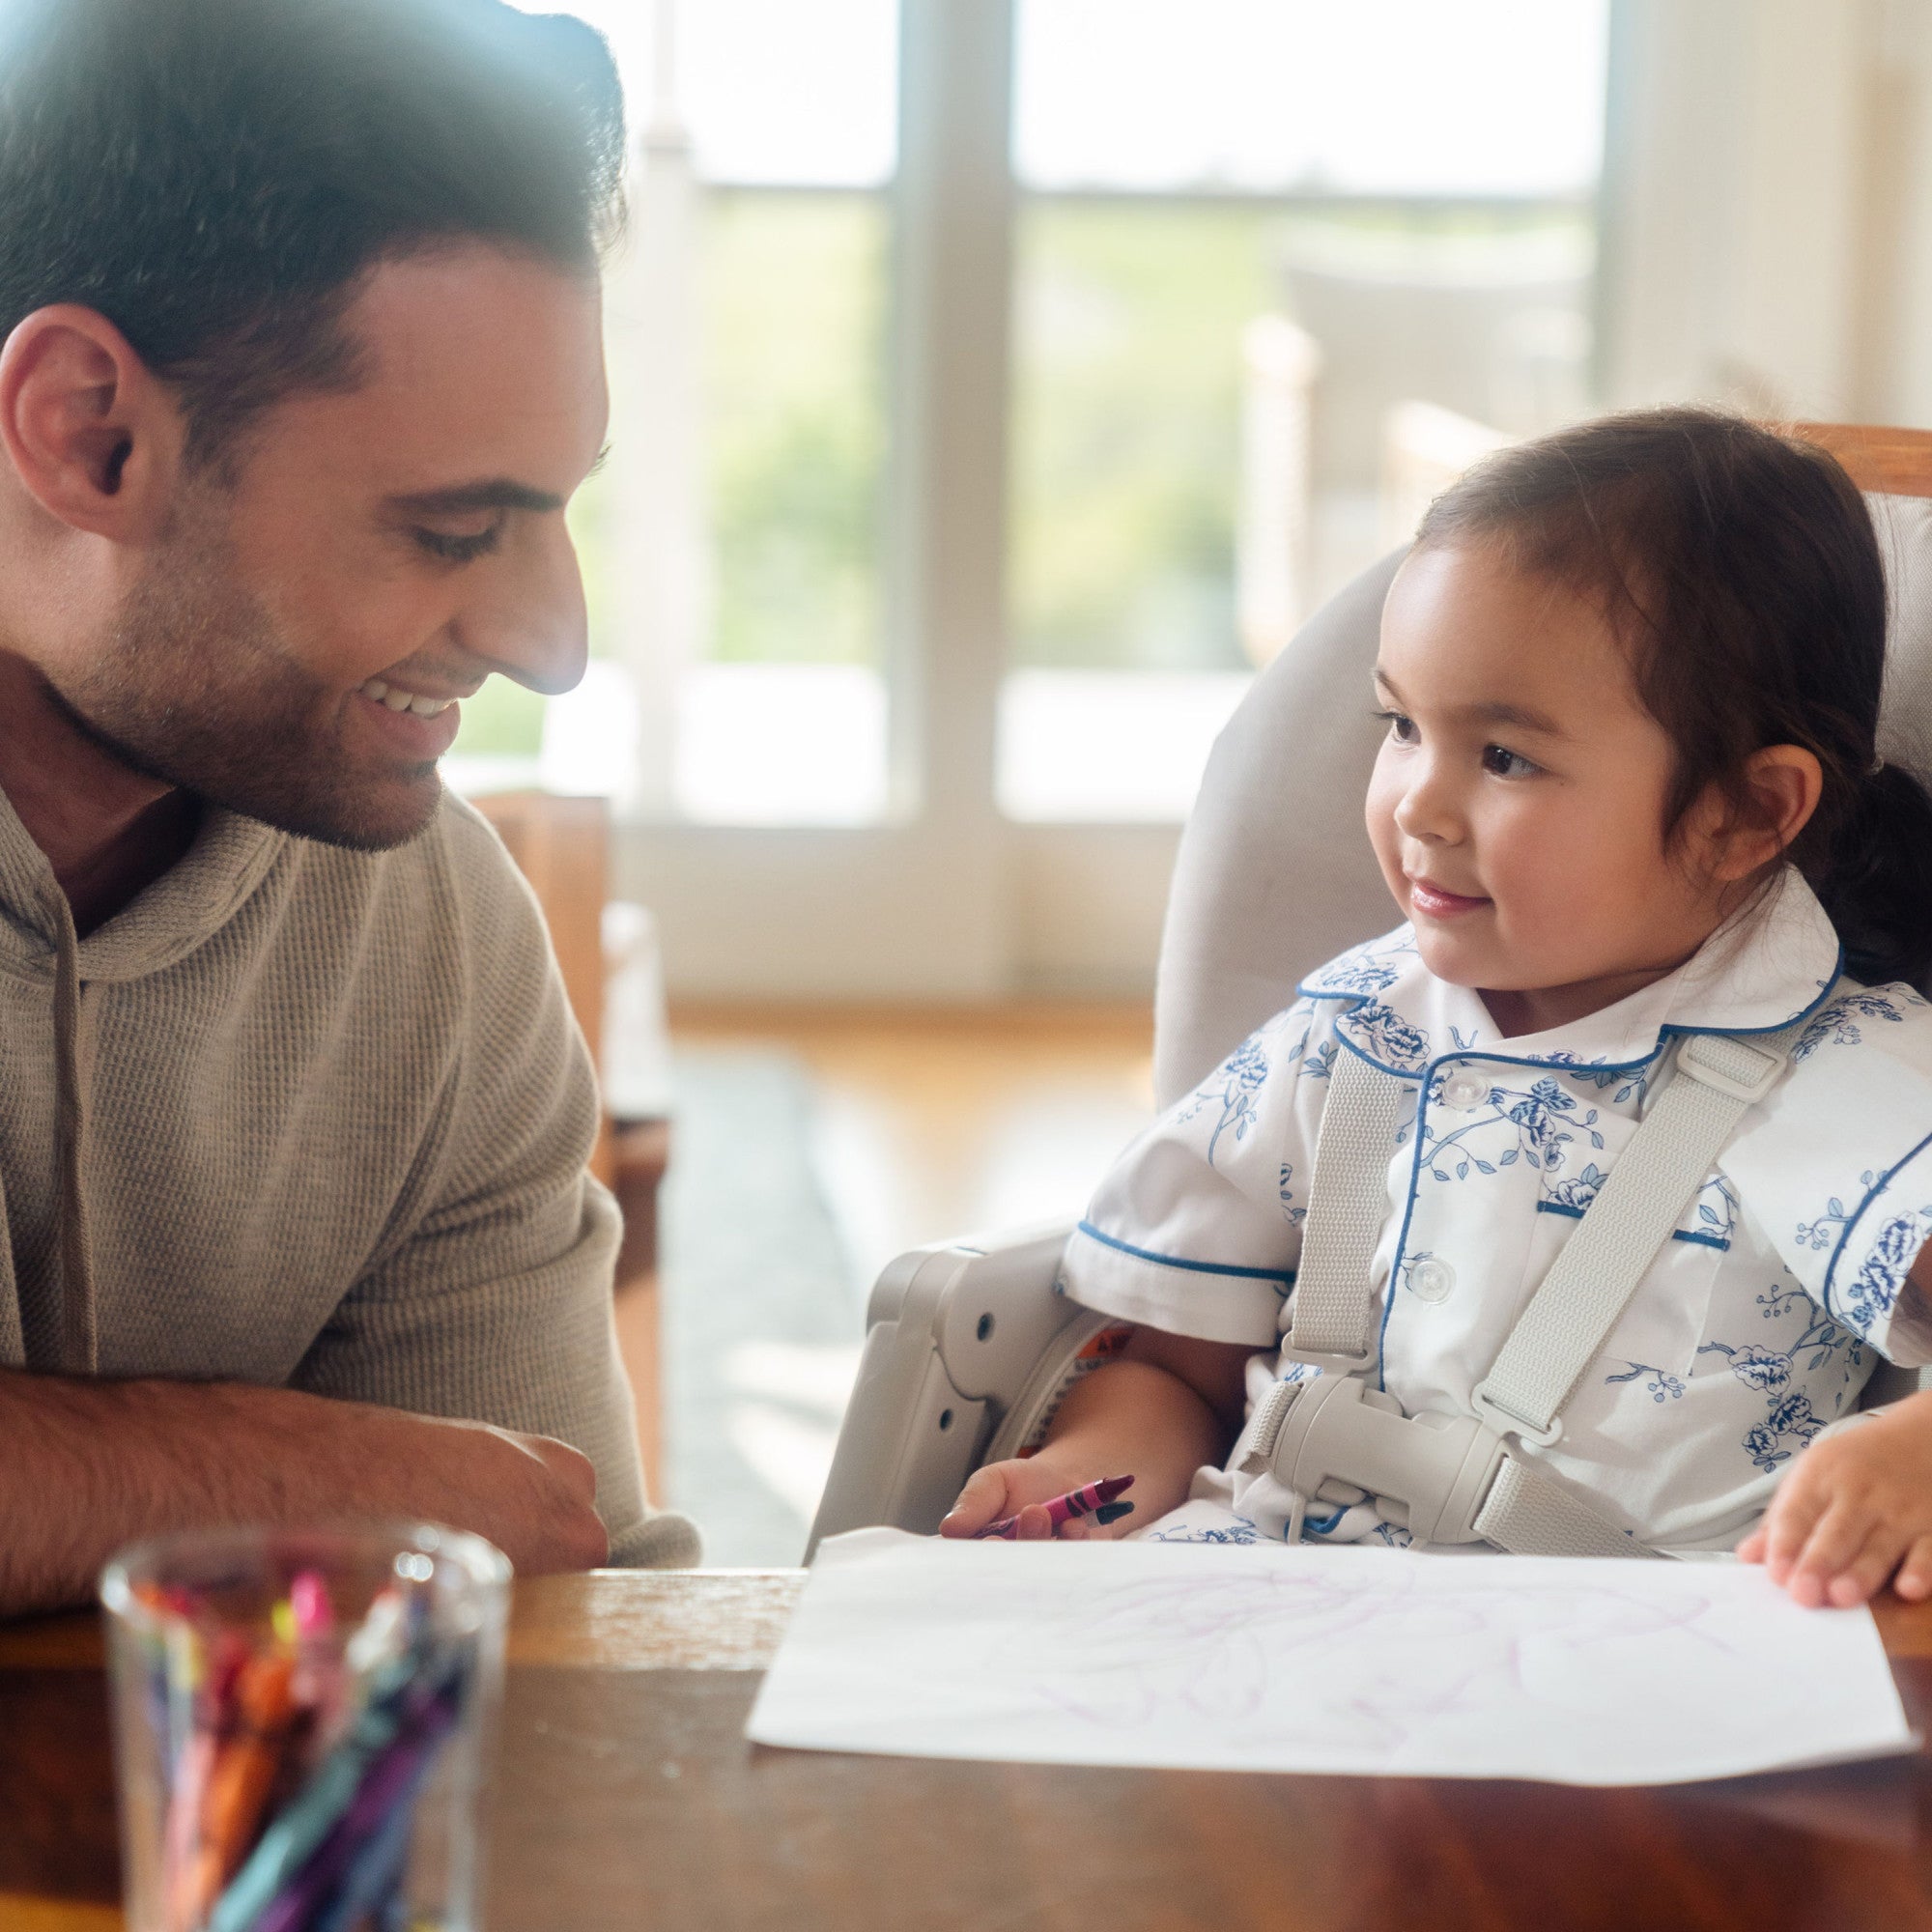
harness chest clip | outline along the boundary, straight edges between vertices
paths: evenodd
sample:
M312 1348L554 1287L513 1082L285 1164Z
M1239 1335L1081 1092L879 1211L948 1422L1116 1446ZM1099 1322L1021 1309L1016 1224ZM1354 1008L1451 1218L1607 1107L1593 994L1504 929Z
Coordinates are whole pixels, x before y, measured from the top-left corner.
M1352 1378L1324 1376L1303 1382L1278 1382L1258 1409L1241 1469L1250 1474L1271 1473L1282 1486L1303 1500L1319 1497L1325 1484L1340 1483L1406 1507L1410 1533L1417 1541L1441 1545L1485 1541L1474 1525L1508 1451L1504 1437L1472 1416L1405 1415L1393 1398Z

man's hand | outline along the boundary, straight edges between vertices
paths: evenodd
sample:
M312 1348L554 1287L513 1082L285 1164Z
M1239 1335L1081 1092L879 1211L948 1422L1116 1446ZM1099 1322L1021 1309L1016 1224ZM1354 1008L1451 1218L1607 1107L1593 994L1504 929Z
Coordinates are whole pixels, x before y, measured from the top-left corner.
M597 1480L589 1459L563 1441L477 1423L424 1417L402 1411L327 1402L326 1410L355 1410L357 1437L350 1451L344 1483L368 1497L355 1514L380 1514L382 1478L361 1465L361 1453L379 1436L400 1459L393 1472L394 1516L423 1517L478 1532L505 1551L520 1573L528 1575L593 1568L609 1557L609 1540L594 1506ZM336 1416L320 1418L332 1435Z
M478 1532L502 1548L523 1574L591 1568L606 1558L609 1542L594 1507L595 1477L588 1460L562 1442L479 1424L424 1417L389 1408L237 1383L82 1380L6 1371L0 1381L0 1615L85 1602L106 1556L137 1536L227 1523L290 1525L355 1520L431 1520Z
M1910 1398L1804 1450L1784 1478L1760 1527L1740 1544L1737 1554L1745 1561L1764 1563L1772 1579L1802 1605L1850 1606L1865 1602L1890 1579L1899 1597L1919 1602L1932 1595L1932 1391Z

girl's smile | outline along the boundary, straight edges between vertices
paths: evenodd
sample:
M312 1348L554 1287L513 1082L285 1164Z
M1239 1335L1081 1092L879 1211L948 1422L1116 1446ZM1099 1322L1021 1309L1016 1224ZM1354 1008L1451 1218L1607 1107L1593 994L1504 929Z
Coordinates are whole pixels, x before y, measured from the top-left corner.
M1411 916L1436 920L1448 920L1478 911L1492 904L1488 897L1457 894L1412 874L1406 874L1407 909Z

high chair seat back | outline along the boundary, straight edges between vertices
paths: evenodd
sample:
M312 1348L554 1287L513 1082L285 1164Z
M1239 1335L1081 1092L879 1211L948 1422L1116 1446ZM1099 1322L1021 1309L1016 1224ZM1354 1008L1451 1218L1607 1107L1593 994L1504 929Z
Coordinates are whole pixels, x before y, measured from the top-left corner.
M1392 909L1363 827L1361 804L1383 727L1374 719L1371 684L1382 603L1402 554L1367 569L1318 611L1256 680L1215 746L1179 850L1162 944L1155 1002L1154 1097L1162 1109L1197 1085L1256 1027L1293 1000L1296 983L1319 964L1392 923ZM1057 1293L1058 1262L1077 1203L1063 1225L936 1245L899 1258L874 1287L862 1365L807 1552L825 1535L873 1522L930 1532L974 1466L1014 1453L1037 1433L1070 1379L1117 1346L1118 1326ZM1801 433L1833 450L1871 501L1891 594L1890 668L1879 749L1932 782L1932 434L1806 425ZM1865 1392L1868 1404L1908 1394L1920 1378L1882 1366Z

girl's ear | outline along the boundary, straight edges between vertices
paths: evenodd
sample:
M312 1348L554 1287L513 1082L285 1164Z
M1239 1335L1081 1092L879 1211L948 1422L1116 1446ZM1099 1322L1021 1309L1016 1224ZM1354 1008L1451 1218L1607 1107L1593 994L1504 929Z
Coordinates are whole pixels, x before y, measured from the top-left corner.
M1786 744L1762 748L1747 760L1743 779L1750 803L1747 810L1728 814L1728 821L1713 838L1711 856L1713 877L1725 882L1746 878L1776 860L1798 837L1818 807L1824 775L1818 757L1806 748Z

